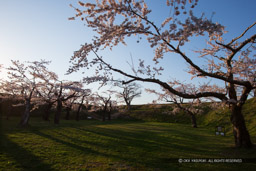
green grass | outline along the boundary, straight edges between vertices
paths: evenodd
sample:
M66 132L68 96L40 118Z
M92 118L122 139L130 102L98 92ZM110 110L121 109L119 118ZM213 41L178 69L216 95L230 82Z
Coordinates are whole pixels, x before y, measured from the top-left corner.
M189 115L188 115L182 111L179 113L174 115L166 114L167 111L171 111L175 106L175 104L159 104L157 105L138 105L132 106L132 110L128 112L130 116L135 119L147 121L152 122L161 122L176 123L191 124L191 120ZM219 107L215 109L210 108L211 103L202 103L199 108L205 111L201 114L196 114L197 123L206 127L214 127L218 125L224 126L228 133L232 134L233 127L230 121L230 116L231 114L228 106L223 107ZM250 134L256 135L256 98L252 98L247 100L243 107L242 111L244 116L247 128Z
M178 158L256 158L256 149L237 149L233 148L233 138L231 133L224 137L214 135L214 127L201 127L193 130L190 125L171 123L164 123L133 121L113 121L104 123L99 121L61 121L61 124L56 126L51 123L42 121L38 118L31 118L30 123L30 127L23 129L15 127L20 119L12 117L10 121L2 120L1 133L0 170L9 170L13 171L18 170L113 170L196 170L249 170L255 168L256 164L252 163L233 164L227 163L178 163Z

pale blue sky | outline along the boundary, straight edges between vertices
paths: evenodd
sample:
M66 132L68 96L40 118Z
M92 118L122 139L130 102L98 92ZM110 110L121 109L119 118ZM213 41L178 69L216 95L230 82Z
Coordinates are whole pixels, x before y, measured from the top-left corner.
M80 80L82 77L81 72L66 76L64 75L69 67L69 60L75 50L79 49L80 45L90 41L94 33L87 29L81 21L69 21L68 18L74 16L75 12L69 5L71 3L76 5L78 0L0 0L0 64L4 64L4 66L9 66L11 59L23 61L30 61L42 59L53 61L49 68L57 73L61 79L65 79ZM255 10L256 4L256 0L199 0L195 13L199 15L203 12L210 17L213 11L217 13L213 16L213 20L226 26L226 30L230 32L224 37L228 40L233 37L239 34L256 20L256 14ZM130 53L136 62L137 57L145 59L148 63L152 63L153 53L147 44L136 44L137 38L128 40L128 46L121 46L117 47L112 51L106 50L100 54L107 56L109 61L115 66L124 68L130 70L127 66L126 61L130 59ZM160 78L166 80L172 78L176 78L181 80L191 82L190 77L184 71L186 68L184 61L177 58L163 60L162 64L165 68L165 74ZM165 13L169 13L168 9L158 4L160 0L145 0L149 2L149 7L153 7L152 19L159 23ZM155 98L151 95L144 94L141 98L136 99L133 103L149 103ZM186 47L190 50L204 46L200 41L194 43ZM148 84L143 84L143 87L158 88L158 85ZM85 71L87 74L91 71ZM194 80L195 84L198 81ZM255 27L253 32L256 31Z

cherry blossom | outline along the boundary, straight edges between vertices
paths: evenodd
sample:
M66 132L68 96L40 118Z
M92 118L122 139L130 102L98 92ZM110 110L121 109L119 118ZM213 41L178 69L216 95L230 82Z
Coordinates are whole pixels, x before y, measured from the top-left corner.
M144 0L124 0L120 1L110 0L101 0L94 3L87 3L79 2L79 9L71 5L76 10L76 16L70 19L80 18L87 26L95 31L95 35L90 44L86 43L78 50L74 54L71 59L71 66L67 72L71 73L83 68L90 68L91 65L95 66L101 64L104 77L99 78L101 70L97 70L96 77L107 82L111 71L116 72L130 78L130 80L123 82L127 84L136 81L151 82L159 85L167 91L180 97L188 99L211 98L216 98L229 104L231 112L231 120L234 129L235 145L238 147L252 147L249 133L247 130L242 111L243 106L250 93L256 89L255 70L255 45L256 33L248 34L249 30L255 29L256 22L246 28L244 32L239 35L234 35L234 39L227 41L223 37L226 33L224 26L209 19L203 14L200 16L195 16L193 12L198 2L197 0L167 0L166 5L175 11L172 16L167 16L159 26L150 19L151 10ZM157 79L158 73L164 69L155 67L155 74L152 67L145 65L141 59L138 69L134 69L134 75L120 69L116 68L103 60L107 57L98 56L98 52L107 48L114 50L113 48L121 43L126 45L126 37L135 36L139 36L146 38L150 47L154 49L155 54L153 60L157 63L167 54L177 54L188 66L188 73L191 74L191 78L203 77L221 81L225 84L224 91L220 89L216 90L214 85L203 86L195 92L188 92L183 89L176 89L171 83ZM208 61L207 66L201 66L193 61L191 56L183 51L182 47L190 42L194 36L206 37L207 44L206 48L194 51L198 54L198 57ZM96 57L92 60L88 59L92 51Z

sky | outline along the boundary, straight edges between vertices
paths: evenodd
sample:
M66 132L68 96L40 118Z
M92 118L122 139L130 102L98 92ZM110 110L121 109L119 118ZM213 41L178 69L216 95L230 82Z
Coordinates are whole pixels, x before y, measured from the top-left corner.
M78 20L71 21L67 18L75 16L75 11L68 5L71 4L77 6L77 0L0 0L0 63L6 67L11 64L11 60L32 61L43 59L52 61L49 69L57 73L61 79L68 80L81 80L83 76L91 75L93 71L84 70L85 75L80 72L69 75L65 75L70 65L69 61L74 51L78 50L83 43L89 43L95 33L86 27L83 22ZM214 11L213 21L223 24L228 32L225 38L229 40L243 32L243 30L256 21L256 14L255 10L256 0L200 0L195 9L195 14L200 16L203 11L207 17L211 17ZM144 59L147 63L152 64L153 51L146 42L136 43L138 38L128 39L128 46L121 45L111 50L105 50L99 54L108 57L108 61L114 66L119 67L126 70L130 70L127 61L131 61L131 57L136 62L140 58ZM159 78L166 81L175 78L185 82L192 82L196 84L198 80L191 80L189 75L184 72L187 66L184 61L174 57L165 59L160 63L165 69L165 74ZM163 16L169 13L169 9L164 6L165 2L161 4L159 0L145 0L153 11L150 18L157 23L161 23ZM132 104L141 104L150 103L157 97L144 93L141 97L134 100ZM190 50L205 46L200 39L194 43L185 47ZM149 83L139 83L145 88L159 89L159 86ZM93 85L88 85L87 88L91 88L95 91L99 90ZM2 70L1 77L5 77L5 74ZM102 91L108 89L106 86ZM256 29L252 30L255 34Z

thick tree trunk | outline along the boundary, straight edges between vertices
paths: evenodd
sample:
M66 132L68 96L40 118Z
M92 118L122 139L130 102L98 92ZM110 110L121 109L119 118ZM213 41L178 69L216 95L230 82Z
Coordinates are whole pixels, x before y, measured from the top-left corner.
M31 108L30 100L28 97L25 101L25 111L23 115L22 116L20 123L21 126L27 126L28 124L29 119L30 115L30 106Z
M48 121L50 121L50 115L51 109L53 105L53 103L48 103L48 105L46 107L45 111L43 115L43 120Z
M62 110L62 102L63 101L59 100L57 102L57 110L55 114L54 123L55 124L59 124L61 112Z
M131 105L129 104L127 104L127 110L130 111L131 109Z
M126 100L125 99L127 110L130 111L131 109L131 103Z
M242 113L242 108L243 107L232 104L231 107L231 118L230 118L233 125L233 129L235 144L236 147L240 147L251 148L253 145L251 141L249 133L246 127L246 126L243 114Z
M80 104L77 111L76 116L76 121L79 121L80 119L80 113L82 106L82 104Z
M104 108L102 114L102 121L105 121L106 119L107 107L108 101L106 104L105 102Z

